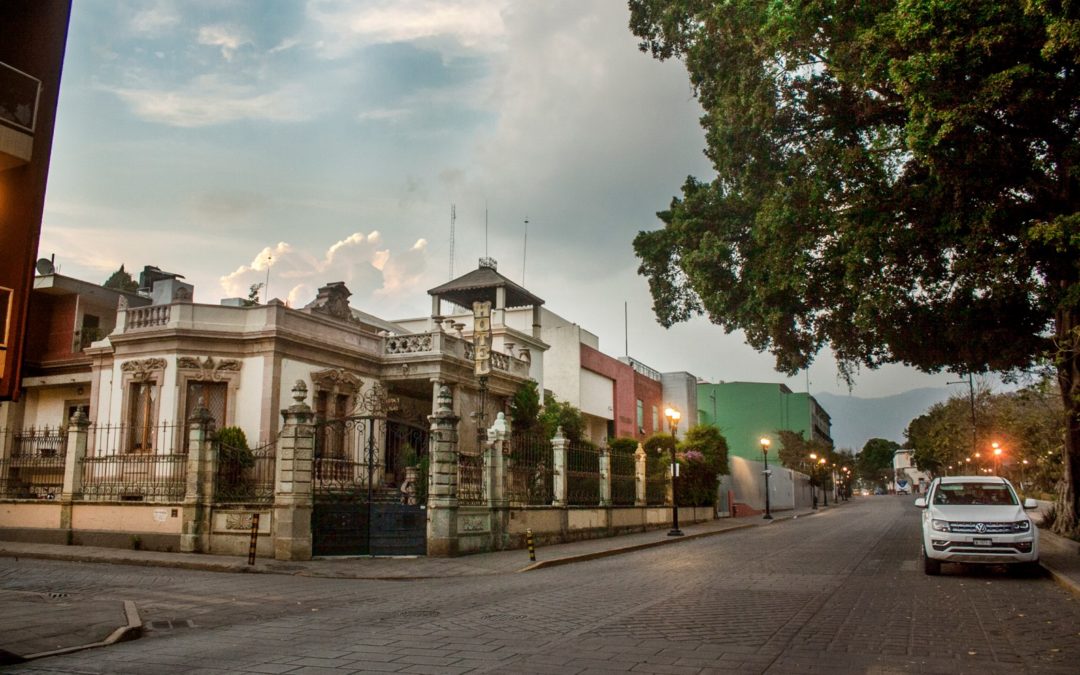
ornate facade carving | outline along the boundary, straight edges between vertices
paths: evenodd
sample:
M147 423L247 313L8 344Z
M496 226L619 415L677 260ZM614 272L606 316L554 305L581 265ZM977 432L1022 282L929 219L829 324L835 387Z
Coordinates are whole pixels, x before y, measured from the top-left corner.
M311 373L311 379L317 390L332 391L352 395L357 394L363 386L363 382L360 377L341 368L332 368Z
M432 336L426 333L418 335L394 336L386 339L385 353L389 355L396 354L406 354L430 352L433 348Z
M352 323L360 323L353 315L347 299L352 295L343 282L332 282L320 288L316 299L309 307L312 312L328 315L336 319Z
M199 357L185 356L177 358L177 368L184 370L196 370L200 372L191 379L206 381L223 381L222 373L229 372L238 372L241 368L241 361L234 359L227 359L215 360L211 355L200 361Z
M126 361L121 367L122 372L131 374L132 380L138 382L146 381L152 378L155 372L164 370L166 366L166 360L163 358L149 358Z
M228 513L225 518L225 528L228 530L250 530L253 523L253 513Z

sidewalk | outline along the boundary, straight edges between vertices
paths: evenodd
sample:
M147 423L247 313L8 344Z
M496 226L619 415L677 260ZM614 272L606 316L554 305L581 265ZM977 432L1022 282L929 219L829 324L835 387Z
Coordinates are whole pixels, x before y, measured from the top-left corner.
M682 542L811 515L813 510L777 512L773 521L762 520L761 515L717 520L682 527L684 537L668 537L667 529L542 547L536 550L537 563L531 562L527 550L504 551L451 558L408 557L404 558L336 557L297 562L258 559L254 566L248 566L246 558L239 557L10 542L0 542L0 557L41 559L163 567L233 573L280 574L342 579L403 580L520 573ZM123 639L134 639L142 633L134 603L102 600L71 602L44 594L0 590L0 665L103 645Z

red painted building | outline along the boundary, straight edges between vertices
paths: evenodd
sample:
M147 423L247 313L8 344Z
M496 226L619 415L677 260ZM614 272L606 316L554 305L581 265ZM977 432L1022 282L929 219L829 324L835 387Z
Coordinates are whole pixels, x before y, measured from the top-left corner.
M70 0L4 0L0 5L0 24L3 28L0 43L0 256L0 401L17 398L20 390L22 358L29 297L33 278L45 196L46 184L70 9Z

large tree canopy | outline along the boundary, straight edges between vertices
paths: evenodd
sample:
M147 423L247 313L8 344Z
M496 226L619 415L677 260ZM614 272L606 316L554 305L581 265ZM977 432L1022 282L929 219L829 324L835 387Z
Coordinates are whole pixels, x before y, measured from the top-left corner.
M667 326L701 312L728 331L743 330L751 347L775 354L778 369L790 374L804 367L828 344L846 372L896 361L928 371L947 369L968 373L1022 368L1047 355L1055 357L1067 416L1065 524L1076 528L1080 386L1077 353L1080 298L1080 180L1078 176L1080 108L1080 3L1045 0L630 0L632 30L656 58L682 58L704 112L707 151L717 175L710 183L691 178L661 217L664 229L640 233L634 243L660 322Z

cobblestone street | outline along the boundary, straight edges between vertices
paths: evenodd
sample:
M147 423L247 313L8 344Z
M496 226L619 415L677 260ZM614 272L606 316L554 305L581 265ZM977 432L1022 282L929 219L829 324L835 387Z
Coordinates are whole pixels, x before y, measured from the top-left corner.
M909 498L871 497L803 518L608 558L525 573L410 581L367 581L203 572L27 560L0 560L0 590L63 594L72 601L135 600L147 629L142 639L12 667L12 672L137 673L280 673L303 674L361 672L455 673L472 672L525 673L638 672L648 673L773 672L1073 673L1080 658L1080 601L1046 578L1015 578L998 569L984 570L947 566L941 577L926 577L918 565L918 513Z

